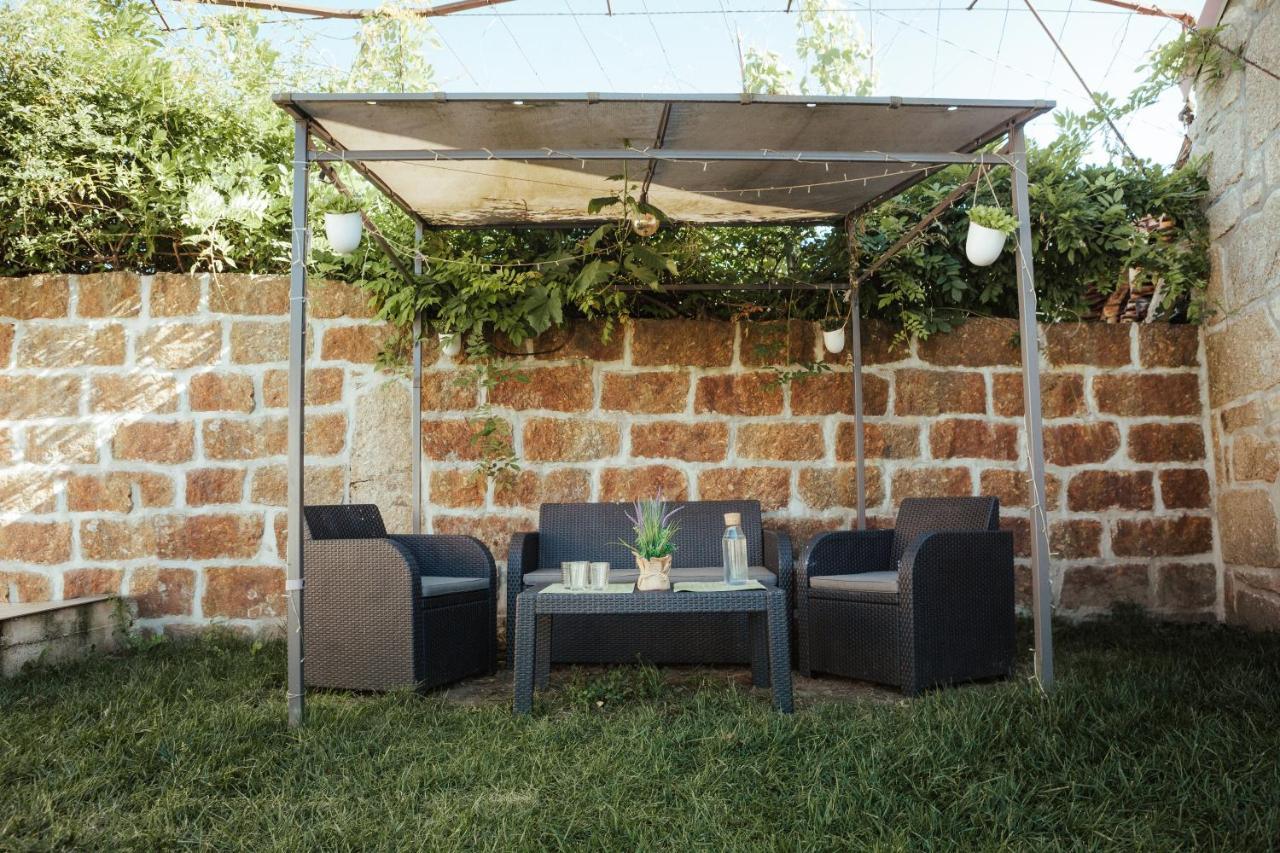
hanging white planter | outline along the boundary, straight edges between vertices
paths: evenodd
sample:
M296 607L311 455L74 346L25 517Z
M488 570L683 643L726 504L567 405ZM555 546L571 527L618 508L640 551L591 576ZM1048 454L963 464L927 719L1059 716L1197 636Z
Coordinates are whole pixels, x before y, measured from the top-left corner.
M448 333L439 333L438 337L442 351L447 358L455 358L461 353L462 347L462 338L458 333L450 332Z
M971 220L969 223L965 249L968 260L976 266L989 266L997 260L1003 250L1007 237L1005 233L999 230L980 225Z
M844 350L846 343L846 337L845 326L831 330L824 330L822 334L824 347L828 353L837 354Z
M346 255L353 253L359 246L363 230L362 218L359 212L349 213L325 213L325 229L327 238L333 251L339 254Z

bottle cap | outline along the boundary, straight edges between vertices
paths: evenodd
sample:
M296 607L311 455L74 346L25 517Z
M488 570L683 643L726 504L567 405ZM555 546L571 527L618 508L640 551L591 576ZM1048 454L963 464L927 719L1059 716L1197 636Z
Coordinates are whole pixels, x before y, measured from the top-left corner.
M740 526L741 522L741 517L740 513L726 513L724 516L724 522L726 526Z

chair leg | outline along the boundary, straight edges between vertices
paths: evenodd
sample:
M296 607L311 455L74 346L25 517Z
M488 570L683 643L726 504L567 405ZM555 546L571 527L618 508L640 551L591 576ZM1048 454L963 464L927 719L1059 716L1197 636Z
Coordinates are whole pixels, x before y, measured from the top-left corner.
M812 677L810 654L808 615L808 589L796 589L797 608L796 615L796 628L793 635L796 639L797 649L797 670L802 676Z

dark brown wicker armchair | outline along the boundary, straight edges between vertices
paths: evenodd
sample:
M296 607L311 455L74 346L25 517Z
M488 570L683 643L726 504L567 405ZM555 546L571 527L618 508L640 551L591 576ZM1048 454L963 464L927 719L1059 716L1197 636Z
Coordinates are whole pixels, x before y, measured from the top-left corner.
M304 669L307 685L358 690L387 690L411 686L423 691L473 675L493 673L496 666L496 572L494 560L484 545L472 537L445 535L388 535L376 505L305 506L304 542Z
M895 685L910 695L938 685L1012 674L1015 641L1014 584L1012 534L999 531L999 503L994 497L905 499L901 504L895 529L827 533L814 538L796 570L798 668L803 675L821 672Z

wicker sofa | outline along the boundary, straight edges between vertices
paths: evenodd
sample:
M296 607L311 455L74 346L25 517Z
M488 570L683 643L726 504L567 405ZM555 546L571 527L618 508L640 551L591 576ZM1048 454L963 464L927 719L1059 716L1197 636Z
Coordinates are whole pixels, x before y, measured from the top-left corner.
M740 614L656 614L652 616L622 618L596 615L559 616L552 642L552 662L600 663L645 661L655 663L749 663L751 650L746 628L746 617ZM561 581L560 562L574 560L609 561L613 583L636 579L634 556L621 543L634 537L626 513L629 503L551 503L540 506L538 532L516 533L511 540L507 568L507 637L511 638L518 593ZM758 501L670 502L681 509L672 572L673 581L722 579L721 540L725 513L739 512L747 539L750 576L770 586L791 590L792 554L788 535L763 529ZM512 644L507 643L507 660L511 662Z
M902 501L894 529L836 532L819 535L810 543L796 573L798 670L805 675L820 672L894 685L911 696L933 686L1012 674L1015 645L1014 579L1012 534L999 530L999 502L994 497L916 498Z
M490 552L478 540L463 535L388 535L376 505L305 506L303 604L306 621L304 640L305 680L311 686L360 690L388 690L409 687L425 690L475 675L494 673L496 666L496 567Z

